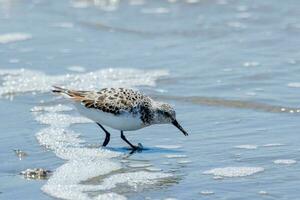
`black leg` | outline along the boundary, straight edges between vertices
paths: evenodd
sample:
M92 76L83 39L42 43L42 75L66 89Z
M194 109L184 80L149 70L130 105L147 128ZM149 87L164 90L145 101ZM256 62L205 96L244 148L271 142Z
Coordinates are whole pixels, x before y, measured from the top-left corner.
M139 147L134 145L128 141L123 133L123 131L121 131L121 137L127 144L131 146L134 151L138 149Z
M110 134L101 124L97 123L98 126L105 132L106 136L102 146L104 146L104 147L109 143L110 139Z

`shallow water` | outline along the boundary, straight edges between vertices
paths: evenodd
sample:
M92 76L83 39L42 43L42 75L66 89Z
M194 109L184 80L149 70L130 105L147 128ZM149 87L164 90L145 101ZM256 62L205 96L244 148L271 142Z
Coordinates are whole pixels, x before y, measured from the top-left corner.
M279 1L196 0L178 1L146 1L142 0L120 1L54 1L38 0L31 1L1 0L0 6L0 115L2 122L0 126L0 199L169 199L298 199L300 195L297 189L300 182L299 171L299 142L300 56L299 50L300 42L300 4L297 0ZM126 134L131 141L144 144L144 151L130 155L126 146L121 140L117 131L110 129L112 136L110 146L105 149L99 148L104 135L98 127L79 115L70 103L49 93L52 84L81 89L98 89L111 86L123 86L136 88L158 99L170 102L176 107L178 119L189 133L189 137L185 137L176 129L168 125L154 126ZM54 172L49 180L26 180L19 173L28 168L45 168ZM14 153L14 149L25 151L28 155L20 160Z

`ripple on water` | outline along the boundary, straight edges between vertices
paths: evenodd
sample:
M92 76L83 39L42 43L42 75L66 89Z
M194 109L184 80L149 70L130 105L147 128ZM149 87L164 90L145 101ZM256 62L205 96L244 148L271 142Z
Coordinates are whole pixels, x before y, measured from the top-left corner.
M186 158L187 156L188 155L174 154L169 154L164 156L167 158L171 158L169 159L176 158Z
M280 143L270 143L268 144L264 144L263 147L273 147L284 146L284 144Z
M262 190L258 192L260 195L268 195L268 192L263 190Z
M288 83L288 87L292 87L299 88L300 86L300 82L290 82L292 83Z
M257 149L257 145L245 144L247 145L241 145L235 146L235 148L242 149L249 149L250 150Z
M201 191L200 194L205 195L210 195L214 194L214 192L210 190L203 190L205 191Z
M179 145L156 145L155 147L159 148L168 149L178 149L183 147Z
M277 159L279 160L274 160L273 163L277 164L288 165L295 164L298 162L296 160L290 159Z
M134 163L127 165L132 168L143 168L152 166L152 164L148 163Z

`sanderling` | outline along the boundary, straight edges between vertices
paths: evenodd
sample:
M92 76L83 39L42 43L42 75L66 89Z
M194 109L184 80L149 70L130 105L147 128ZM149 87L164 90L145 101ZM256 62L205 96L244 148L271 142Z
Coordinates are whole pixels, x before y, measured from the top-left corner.
M177 121L175 111L169 104L155 101L149 97L131 89L119 88L105 88L97 92L95 91L81 91L71 90L55 86L52 91L55 93L61 94L72 101L80 114L92 120L104 131L106 136L102 146L106 146L110 140L110 133L102 126L104 125L121 131L121 137L127 144L131 146L134 151L141 147L134 145L127 140L123 132L126 131L131 131L143 128L155 124L169 124L171 123L175 126L187 137L188 134Z

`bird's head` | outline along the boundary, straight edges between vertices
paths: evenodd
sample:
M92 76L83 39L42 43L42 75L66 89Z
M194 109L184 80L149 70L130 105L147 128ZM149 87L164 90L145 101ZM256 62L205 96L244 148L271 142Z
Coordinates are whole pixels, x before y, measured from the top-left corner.
M186 136L189 134L181 127L181 125L177 122L176 117L176 113L173 107L170 105L166 103L160 103L157 105L156 114L157 123L166 124L172 124L176 127Z

